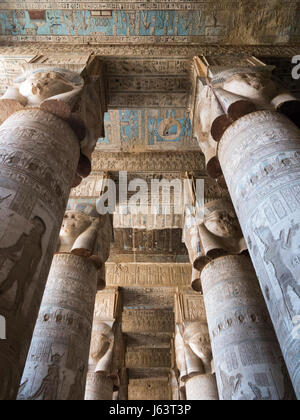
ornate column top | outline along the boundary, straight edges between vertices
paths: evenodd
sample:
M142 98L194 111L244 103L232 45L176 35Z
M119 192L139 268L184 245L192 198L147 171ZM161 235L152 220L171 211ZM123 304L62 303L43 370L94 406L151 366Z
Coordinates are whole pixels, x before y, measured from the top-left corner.
M104 136L104 114L106 110L106 91L103 66L102 62L94 54L90 55L82 72L78 73L55 65L37 67L33 64L27 64L22 75L15 79L12 85L0 99L1 104L0 111L0 123L4 122L9 116L24 109L39 108L64 120L74 131L80 143L81 153L77 171L77 177L74 182L74 186L78 185L83 177L87 177L91 171L91 155L99 138Z

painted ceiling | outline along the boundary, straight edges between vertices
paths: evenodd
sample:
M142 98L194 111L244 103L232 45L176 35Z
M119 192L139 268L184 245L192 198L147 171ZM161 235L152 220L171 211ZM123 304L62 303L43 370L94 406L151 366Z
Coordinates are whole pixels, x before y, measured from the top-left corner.
M105 129L106 137L98 141L97 149L102 151L129 152L168 150L200 150L196 142L192 137L192 130L191 123L188 112L184 109L128 109L126 110L117 110L111 111L105 115Z
M274 44L300 42L300 0L251 0L247 1L235 0L175 0L171 1L137 0L116 1L112 0L104 2L81 0L0 0L0 43L46 42L72 43L75 49L79 44L118 45L129 45L136 46L144 44L167 45L254 44ZM148 57L146 58L136 57L116 58L102 57L106 62L106 74L109 92L108 111L105 116L105 138L98 141L97 150L107 152L197 151L198 146L192 136L192 129L188 111L190 95L190 82L189 77L190 57ZM28 53L27 55L0 58L0 91L3 93L25 63L60 63L60 57L53 52L49 56ZM77 71L86 60L85 54L77 55L71 46L69 55L63 54L62 60L72 69Z
M53 42L94 43L170 43L201 44L224 43L243 44L286 43L299 41L300 37L299 21L300 15L299 0L268 0L263 2L259 0L242 1L238 0L222 0L190 1L186 0L158 1L150 0L146 2L136 0L99 2L95 1L52 0L48 1L42 0L28 1L0 0L0 41L30 41Z

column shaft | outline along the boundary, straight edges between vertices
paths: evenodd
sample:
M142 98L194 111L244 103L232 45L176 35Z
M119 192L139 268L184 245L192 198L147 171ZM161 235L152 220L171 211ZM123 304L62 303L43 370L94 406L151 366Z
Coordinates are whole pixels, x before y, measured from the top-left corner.
M87 378L86 388L85 395L85 400L113 400L113 380L111 377L98 373L89 372Z
M300 312L300 191L300 133L298 128L285 117L272 111L260 111L241 118L228 128L222 138L219 148L219 157L223 172L257 273L293 384L298 398L300 398L300 343L299 336Z
M0 128L0 309L0 315L6 319L7 340L0 340L0 400L15 399L17 392L44 290L68 197L79 159L79 143L74 133L64 121L46 112L36 109L29 109L14 114L3 123Z
M213 374L199 374L188 379L185 384L186 392L186 396L187 400L196 400L201 401L206 400L204 401L211 400L219 400L219 398L216 380L216 376Z
M85 384L87 374L93 315L97 283L97 269L92 261L80 256L69 254L56 254L52 264L37 323L35 329L21 384L19 392L18 399L33 400L84 400Z
M220 399L225 400L275 400L290 399L290 391L288 374L284 370L284 365L278 343L250 260L246 255L220 257L206 265L201 276L208 323L210 333Z

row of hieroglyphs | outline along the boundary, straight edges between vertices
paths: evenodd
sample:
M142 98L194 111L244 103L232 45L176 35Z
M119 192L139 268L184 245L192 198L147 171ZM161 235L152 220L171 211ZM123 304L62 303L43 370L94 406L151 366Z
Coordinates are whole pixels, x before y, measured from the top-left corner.
M186 263L178 264L164 263L158 264L152 263L130 263L124 264L106 263L106 279L107 285L112 286L128 287L129 286L146 286L181 287L188 286L190 283L192 272L191 264Z
M55 39L60 42L60 37L76 37L72 42L85 42L79 37L90 37L90 42L101 38L101 42L126 42L129 38L133 42L142 42L146 36L148 42L152 42L154 38L166 39L177 42L177 37L184 42L200 42L209 43L221 41L227 41L239 35L243 24L254 22L246 27L246 36L252 37L251 42L264 43L276 42L288 42L293 37L299 36L296 25L297 15L297 2L286 3L283 8L272 8L258 2L251 6L243 5L237 8L237 3L220 4L213 8L210 2L205 5L197 5L197 10L132 10L126 5L127 10L98 10L84 10L80 9L70 10L65 9L43 10L11 10L10 7L0 12L1 35L8 37L18 37L19 41L26 40L21 37L38 37L34 40L48 41L49 36L59 37Z
M222 18L223 24L222 26L215 25L214 18L205 14L200 13L169 11L112 11L104 14L88 10L50 10L40 13L32 13L26 10L3 10L1 14L2 22L1 35L64 35L85 36L97 34L107 36L155 36L172 35L176 36L199 35L216 35L225 30L226 23L229 23L231 15L230 9L227 12L227 16Z

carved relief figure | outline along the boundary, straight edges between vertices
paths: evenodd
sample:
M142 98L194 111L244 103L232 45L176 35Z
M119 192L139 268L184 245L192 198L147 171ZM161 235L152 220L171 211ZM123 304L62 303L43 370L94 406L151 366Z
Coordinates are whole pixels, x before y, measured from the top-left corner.
M43 220L39 217L35 216L32 220L33 227L28 234L23 234L15 244L9 247L0 249L0 255L14 262L16 262L8 274L6 279L0 284L0 296L8 292L17 282L17 290L14 304L12 310L17 312L21 309L24 299L24 294L36 271L42 257L42 240L46 230L46 226Z
M76 374L74 379L74 383L70 386L70 390L68 395L67 400L72 400L77 401L82 399L82 395L84 394L84 385L85 387L84 378L84 370L85 372L84 366L81 366L77 369Z
M278 239L275 239L269 227L262 227L255 229L255 233L264 245L265 249L264 258L265 262L271 264L275 271L275 275L282 290L286 306L290 315L291 319L299 313L299 304L295 307L290 294L290 289L297 297L299 303L300 295L300 287L299 280L297 280L285 262L284 250L296 251L300 246L298 230L299 232L300 225L292 223L292 228L288 230L287 236L285 230L281 231Z
M241 387L242 382L242 378L243 378L241 374L238 374L234 376L231 376L227 375L220 367L220 372L222 384L223 385L222 392L223 400L228 401L235 399L236 396L237 398L237 394Z
M264 400L272 400L272 396L269 387L268 390L268 394L265 398L263 395L261 391L256 385L251 382L248 383L248 384L252 391L255 397L253 399L254 401L259 400L259 401Z
M63 98L66 93L77 91L78 88L81 89L83 85L83 81L80 76L73 72L60 69L43 68L26 73L15 81L19 88L19 92L27 101L28 105L40 105L45 99L59 95Z
M58 389L60 382L60 362L63 356L64 355L55 354L51 356L51 363L48 367L48 371L47 375L43 379L41 384L37 391L33 395L28 398L28 400L56 400L57 398ZM23 384L22 383L21 388Z
M202 362L204 373L211 373L212 369L211 370L212 359L213 359L210 341L208 327L206 324L199 322L193 322L185 328L184 334L183 336L185 343L200 360Z
M81 211L67 211L64 216L59 238L58 251L61 252L70 252L77 238L87 230L91 225L93 221L93 218Z
M112 227L109 217L97 215L93 206L83 206L85 207L80 206L80 210L70 210L65 213L61 229L57 248L57 252L70 252L77 255L89 257L93 256L94 260L100 265L104 263L108 259L110 250L110 245L112 237Z
M210 232L219 237L228 238L236 238L241 236L241 230L235 213L233 209L234 208L230 209L224 202L223 208L220 206L216 206L211 212L207 211L204 221L205 226Z
M235 74L228 78L224 84L223 87L225 90L233 93L239 95L241 95L250 99L258 105L264 106L269 103L276 93L278 89L275 83L272 81L270 71L266 72L248 73L243 73Z
M112 329L104 323L102 323L96 326L98 327L94 330L92 338L90 354L90 363L95 367L94 372L110 373L111 367L112 355L113 351L114 337Z

